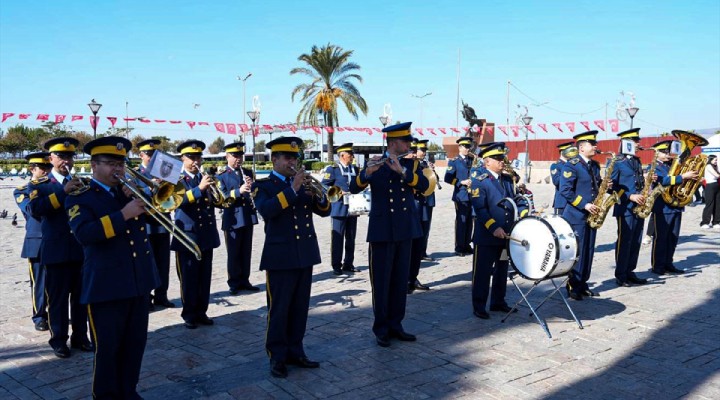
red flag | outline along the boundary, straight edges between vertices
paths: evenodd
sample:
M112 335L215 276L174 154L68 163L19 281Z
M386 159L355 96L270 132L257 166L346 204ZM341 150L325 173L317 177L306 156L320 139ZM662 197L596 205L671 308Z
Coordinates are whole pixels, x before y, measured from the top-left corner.
M66 115L55 115L55 123L59 124L64 122Z
M229 124L226 124L227 133L229 134L236 135L237 133L236 129L236 125L231 123L227 123Z
M149 123L152 121L148 120L150 119L138 118L138 122L139 121L143 123Z
M600 130L605 131L605 121L603 120L595 120L594 123Z
M350 127L344 127L345 131L354 131L354 128Z
M260 132L260 126L255 126L253 133L254 138L255 137L259 136Z
M362 128L364 131L370 135L372 135L372 133L373 133L371 128Z
M225 133L225 128L224 124L220 123L214 123L215 128L218 132Z
M0 122L4 122L9 118L15 115L14 113L3 113L2 116L2 121Z
M297 129L296 126L292 125L290 125L289 128L293 133L294 134L295 134Z
M334 128L331 126L326 126L325 128L328 133L334 133Z
M90 123L91 127L95 129L97 127L98 121L99 118L95 116L90 116Z
M486 126L486 133L493 134L494 134L494 128L496 127L492 126Z
M465 133L467 133L469 131L470 127L464 127L462 128Z
M163 120L155 119L154 122L157 123L165 123L166 121L167 120Z
M79 120L82 120L84 117L80 115L72 115L71 119L71 123L72 122Z
M587 132L588 131L590 130L589 123L588 121L580 121L580 125L581 123Z
M135 118L123 118L124 121L129 121L127 122L131 121L135 121L137 119Z
M452 131L456 133L459 133L460 132L459 128L450 128L451 130Z
M194 127L196 124L196 122L192 121L186 121L187 125L191 128L189 129L194 129Z
M117 117L107 117L107 119L111 122L111 126L114 127L116 123L117 119Z
M569 129L571 133L574 133L575 127L575 122L566 122L565 124Z
M537 124L545 133L549 132L547 130L547 127L545 123L539 123Z
M511 127L513 134L514 137L518 137L519 135L519 126L511 126Z
M336 130L339 132L343 132L344 130L344 128L342 127L336 127Z
M244 133L249 131L249 127L248 125L243 123L244 124L239 124L240 130L240 131Z
M415 128L415 130L419 135L424 136L423 132L423 128Z
M564 132L562 128L560 123L553 123L551 124L561 132Z
M355 127L354 129L355 131L364 132L365 130L365 128Z
M198 122L197 125L200 126L209 126L209 123L207 122Z
M438 128L440 132L444 135L447 133L446 130L446 128Z
M320 128L315 126L313 126L312 129L316 134L320 134L321 132Z
M383 140L384 140L388 137L387 136L384 132L382 135Z
M535 133L531 125L526 125L525 128L530 132L534 134Z
M612 119L607 121L610 123L611 130L614 134L615 133L619 131L619 120L617 119Z
M381 132L382 130L379 128L373 128L373 130L377 132Z
M498 126L499 129L507 136L508 136L507 130L507 126Z
M428 131L433 135L437 135L434 129L435 128L427 128Z
M49 114L38 114L37 119L38 120L47 121L49 118Z
M263 126L262 124L263 129L267 131L272 131L273 129L272 125L264 124Z
M170 120L169 123L174 124L179 124L183 122L179 120L178 120Z
M31 114L21 114L23 113L19 114L19 119L24 120L24 119L28 119Z

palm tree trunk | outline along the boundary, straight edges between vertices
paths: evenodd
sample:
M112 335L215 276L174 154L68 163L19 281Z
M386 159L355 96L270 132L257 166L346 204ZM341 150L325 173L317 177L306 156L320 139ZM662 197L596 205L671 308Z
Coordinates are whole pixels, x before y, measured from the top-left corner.
M328 116L329 112L324 112L323 116L326 128L326 130L328 126L331 127L331 130L328 130L328 138L327 142L328 150L327 152L328 156L327 161L331 163L333 162L334 152L334 122L332 116Z

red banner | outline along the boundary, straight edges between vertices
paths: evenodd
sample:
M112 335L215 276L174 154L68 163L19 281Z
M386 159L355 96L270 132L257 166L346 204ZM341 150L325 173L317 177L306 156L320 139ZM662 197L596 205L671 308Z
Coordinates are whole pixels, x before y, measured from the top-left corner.
M344 130L344 128L340 127L336 127L336 130L339 132L343 132Z
M191 128L189 129L194 129L194 128L196 124L196 122L192 121L186 121L187 125Z
M117 117L107 117L107 119L111 122L111 126L114 127L115 127L115 125L117 121Z
M144 123L149 123L152 122L148 119L142 118L138 118L138 121Z
M237 133L235 124L228 123L227 125L226 123L226 129L228 134L236 135Z
M222 123L214 123L215 128L218 132L225 133L225 125Z
M239 124L240 130L241 132L245 133L249 131L250 130L248 125L243 123L244 124Z
M513 134L514 137L518 137L519 135L519 126L511 126L511 127Z
M580 121L580 125L581 123L587 132L588 131L590 130L590 125L588 121Z
M14 113L3 113L2 116L2 121L0 122L4 122L9 118L15 115Z
M157 123L165 123L166 121L167 120L163 120L155 119L154 122Z
M197 125L200 126L209 126L209 123L207 122L198 122Z
M507 126L498 126L498 128L506 135L504 136L508 136L507 130Z
M123 120L127 122L134 121L137 119L135 118L123 118Z
M619 131L619 120L617 119L610 119L612 120L608 120L612 132L615 133Z
M460 131L460 129L458 128L450 128L451 130L452 131L456 133L459 133Z
M435 128L427 128L428 131L433 135L437 135L434 129Z
M66 117L66 115L55 115L55 123L59 124L63 123Z
M172 124L179 124L183 122L179 120L178 120L170 120L169 122Z
M321 132L320 128L315 126L313 126L312 129L316 134L320 134Z
M537 125L546 133L548 132L547 129L547 128L546 124L542 123L538 123Z
M605 131L605 121L603 120L595 120L594 123L600 130Z
M575 127L575 122L565 122L566 126L567 126L571 133L574 133Z
M526 125L525 128L530 132L534 134L535 133L531 125Z
M329 134L334 133L334 128L331 126L326 126L325 128L326 130Z
M49 114L38 114L37 119L37 120L48 121L49 119Z
M297 129L296 126L292 125L290 125L289 128L292 132L294 134L295 134Z
M81 115L72 115L71 118L71 122L77 121L78 120L82 120L84 117Z
M420 136L424 136L423 132L423 128L415 128L415 130Z
M90 116L89 118L90 120L90 124L93 129L96 129L98 122L98 117L94 116Z
M553 123L551 124L561 132L564 132L562 128L560 123Z
M19 114L19 119L24 120L24 119L28 119L29 118L31 114L21 114L23 113Z
M438 128L440 132L444 135L448 134L447 133L446 128Z

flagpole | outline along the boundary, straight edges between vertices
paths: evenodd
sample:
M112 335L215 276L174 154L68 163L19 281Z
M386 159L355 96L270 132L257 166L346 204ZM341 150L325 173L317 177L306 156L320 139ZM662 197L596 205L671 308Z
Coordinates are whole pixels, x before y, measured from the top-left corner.
M605 133L606 141L608 138L607 128L608 124L608 104L606 101L605 106Z
M506 133L508 128L509 130L509 123L510 95L510 87L511 81L509 80L508 79L507 86L506 108ZM508 133L505 134L509 136L507 137L510 137Z
M460 93L460 72L461 54L461 50L459 47L458 52L457 77L457 81L456 104L456 108L455 112L456 116L456 128L459 128L459 115Z

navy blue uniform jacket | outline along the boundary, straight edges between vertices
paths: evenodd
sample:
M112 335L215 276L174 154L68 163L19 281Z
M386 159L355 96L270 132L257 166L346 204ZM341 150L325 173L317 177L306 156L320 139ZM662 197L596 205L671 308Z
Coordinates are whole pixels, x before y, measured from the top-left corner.
M233 205L222 212L222 222L221 226L222 230L227 231L257 224L257 215L255 210L249 193L241 195L239 189L244 183L242 176L237 172L226 166L226 169L218 173L217 178L220 185L220 190L229 198L234 199ZM254 180L254 177L251 170L242 168L244 174Z
M681 175L677 175L673 176L669 175L670 165L657 161L657 165L655 171L658 180L653 185L654 188L658 183L667 188L671 186L681 184L683 180ZM674 207L667 204L663 199L661 193L656 199L653 208L653 212L663 214L683 213L685 207Z
M473 233L473 244L485 246L504 246L508 240L493 236L493 232L500 227L509 235L514 222L514 210L508 202L502 200L507 197L511 198L515 201L518 208L518 212L521 217L527 215L527 203L525 199L514 195L514 186L512 178L501 173L497 180L491 173L487 172L472 179L471 188L471 201L476 217L475 229Z
M590 213L583 208L589 203L592 203L598 194L598 187L601 181L599 164L591 159L588 164L578 156L565 163L562 170L562 174L560 178L560 193L567 202L563 212L562 217L570 224L579 225L585 222Z
M627 215L631 215L632 211L636 204L629 199L630 195L635 194L641 194L644 184L644 179L641 165L639 159L633 156L619 156L616 160L612 174L613 186L618 194L619 200L614 207L613 216L615 217Z
M313 212L322 217L330 215L330 204L325 197L321 202L314 196L306 194L303 187L297 195L290 184L271 173L268 178L257 180L253 186L256 207L264 220L265 241L260 264L260 270L284 270L310 267L321 262L320 253L312 217Z
M175 211L175 225L182 230L197 244L201 251L209 250L220 246L219 234L216 225L214 207L210 202L208 198L208 194L209 188L204 192L200 190L197 183L183 170L180 181L186 189L181 205ZM171 250L186 250L184 246L174 237L171 244Z
M130 201L120 190L116 197L92 180L89 190L77 195L69 195L64 202L70 226L75 236L82 246L85 258L82 270L83 280L80 298L82 304L96 303L114 300L118 300L145 295L158 286L160 282L151 248L148 242L145 217L141 216L125 221L121 212L122 207Z
M449 161L444 178L445 182L454 186L452 201L470 201L470 197L468 193L468 187L464 186L460 182L469 178L470 176L470 170L472 167L472 160L468 155L464 159L459 156Z
M344 192L350 192L350 182L357 177L359 170L357 166L351 164L348 168L353 172L348 180L348 172L346 168L342 167L338 164L326 167L323 175L322 184L328 186L336 185ZM331 204L331 217L347 217L348 211L348 206L342 199ZM345 170L345 174L343 174L343 169Z
M21 258L34 258L36 259L40 257L40 252L42 235L41 228L41 220L32 216L29 207L30 200L28 186L24 185L14 189L14 197L19 208L26 221L25 230L25 236L21 253Z
M567 204L567 200L561 195L560 190L560 177L562 173L563 168L566 161L558 158L557 162L552 164L550 168L551 172L551 176L552 182L555 187L555 190L553 202L553 208L564 208Z

